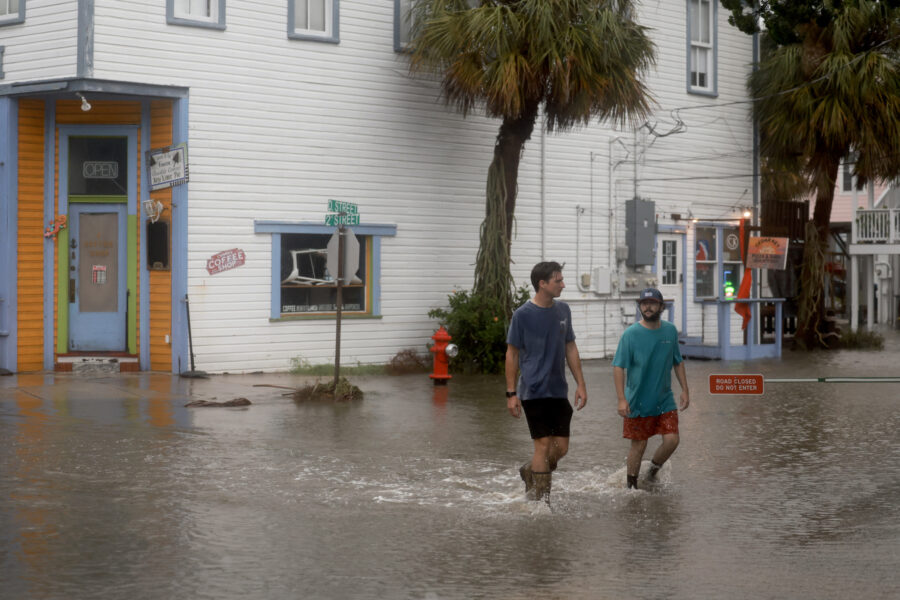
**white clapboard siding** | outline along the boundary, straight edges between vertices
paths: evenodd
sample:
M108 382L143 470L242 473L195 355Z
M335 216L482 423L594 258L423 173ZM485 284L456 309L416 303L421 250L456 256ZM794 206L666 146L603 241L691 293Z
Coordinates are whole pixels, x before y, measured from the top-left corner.
M469 289L484 209L485 179L499 122L475 112L464 119L440 102L436 83L407 77L406 57L393 51L393 2L386 0L345 0L340 3L340 44L286 39L286 0L228 3L225 31L166 25L164 0L100 0L96 1L94 74L97 78L189 87L190 91L189 288L195 352L201 369L216 371L286 370L294 359L320 364L334 359L334 320L270 321L271 236L254 233L253 220L322 222L328 197L358 203L363 223L396 224L397 235L381 240L381 318L343 320L342 363L384 363L403 348L424 351L437 324L426 316L430 309L444 305L454 289ZM634 299L578 292L577 277L596 266L614 267L614 247L624 245L625 201L635 195L634 130L597 123L562 134L543 134L538 123L521 159L512 270L518 285L528 285L531 266L542 258L563 261L580 349L585 358L610 356L624 327L634 318ZM746 98L745 81L751 59L751 38L729 27L724 11L719 9L718 98L686 94L685 2L641 3L641 22L652 28L659 59L648 80L656 101L652 122L660 133L675 125L670 113L675 107L704 106L681 112L686 131L657 139L643 131L638 135L637 193L656 202L660 223L668 223L671 212L710 218L726 218L750 183L752 139L746 104L725 105ZM245 266L209 277L204 262L212 254L236 246L247 254ZM715 321L688 293L690 333L715 339ZM617 167L609 181L610 149ZM691 268L685 277L692 290ZM694 246L689 234L685 251Z
M77 69L77 28L78 0L26 0L26 22L17 25L0 27L0 45L5 47L2 69L5 80L21 82L75 76Z

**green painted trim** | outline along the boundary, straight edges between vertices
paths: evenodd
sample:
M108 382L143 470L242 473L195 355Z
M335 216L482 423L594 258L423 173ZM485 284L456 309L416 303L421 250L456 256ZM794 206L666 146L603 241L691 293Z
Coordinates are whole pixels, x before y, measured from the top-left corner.
M107 204L111 203L118 204L123 204L127 203L128 199L127 195L117 196L91 196L77 195L79 196L70 195L68 198L68 203L94 203Z
M58 270L57 279L58 283L57 308L57 332L56 349L58 354L63 354L67 352L68 335L69 305L68 296L69 284L68 280L69 274L69 256L68 252L69 242L69 227L64 228L57 235L57 251L58 257L57 264Z
M127 289L131 291L128 297L128 320L127 324L128 346L128 353L137 354L136 326L137 322L137 237L138 215L126 215L127 219L126 225L127 231L126 237L127 251Z

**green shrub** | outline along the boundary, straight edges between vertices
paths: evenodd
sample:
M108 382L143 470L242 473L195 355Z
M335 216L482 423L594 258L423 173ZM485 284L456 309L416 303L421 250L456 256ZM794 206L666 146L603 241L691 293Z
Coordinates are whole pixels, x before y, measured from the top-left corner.
M848 331L842 333L840 338L839 347L846 349L867 350L883 350L884 346L884 338L878 332L864 331Z
M428 316L437 320L446 328L459 350L458 355L449 362L452 372L494 374L503 372L505 363L506 337L511 315L505 314L498 300L466 291L456 291L449 295L449 308L440 308L429 311ZM513 299L513 305L516 309L530 299L530 290L524 286L517 289Z

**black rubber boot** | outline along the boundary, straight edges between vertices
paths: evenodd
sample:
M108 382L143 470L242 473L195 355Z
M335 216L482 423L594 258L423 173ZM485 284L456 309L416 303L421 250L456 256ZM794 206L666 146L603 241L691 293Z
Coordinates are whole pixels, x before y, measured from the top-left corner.
M549 504L550 500L550 495L552 484L552 474L549 472L532 472L534 482L534 486L528 499L536 501L542 501Z
M525 484L525 489L526 497L528 496L534 486L533 475L530 462L527 462L520 467L519 472L520 476Z
M651 460L651 465L648 471L646 478L647 482L655 483L657 482L657 478L659 471L662 467L662 465L658 465Z

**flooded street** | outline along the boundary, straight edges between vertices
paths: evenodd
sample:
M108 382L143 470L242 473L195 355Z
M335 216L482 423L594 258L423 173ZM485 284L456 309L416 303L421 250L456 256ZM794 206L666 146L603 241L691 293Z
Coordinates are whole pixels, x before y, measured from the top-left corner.
M681 417L681 445L662 473L662 485L652 492L624 490L625 441L616 407L610 360L586 362L589 405L573 419L570 453L554 476L551 507L525 501L517 468L532 452L526 424L506 413L502 377L454 377L446 388L435 388L426 375L352 377L367 395L364 401L345 404L297 404L272 385L293 385L310 380L286 375L215 376L207 382L147 373L121 376L25 375L0 378L0 596L5 599L392 598L430 599L499 598L871 599L900 597L900 428L899 383L767 383L764 396L708 395L708 374L763 373L767 379L900 375L900 333L885 330L886 350L801 354L787 351L783 359L748 362L687 361L693 404ZM254 404L244 408L184 408L190 399L228 399L247 396Z

